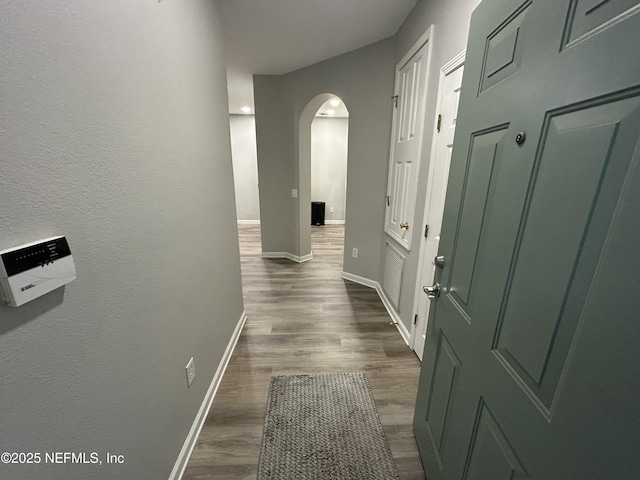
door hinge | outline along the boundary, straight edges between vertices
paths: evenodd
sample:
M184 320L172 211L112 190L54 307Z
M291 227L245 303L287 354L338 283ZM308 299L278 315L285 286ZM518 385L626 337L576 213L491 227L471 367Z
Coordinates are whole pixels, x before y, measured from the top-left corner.
M415 325L417 324L418 316L419 315L415 314L413 324Z
M395 95L390 98L394 99L395 103L395 108L399 107L398 106L398 101L399 95L395 94L397 95Z
M429 226L430 225L425 225L424 237L426 238L428 236Z
M386 202L387 206L390 206L390 197L389 195L385 195Z
M437 124L437 131L440 132L442 123L442 115L440 114L438 115Z

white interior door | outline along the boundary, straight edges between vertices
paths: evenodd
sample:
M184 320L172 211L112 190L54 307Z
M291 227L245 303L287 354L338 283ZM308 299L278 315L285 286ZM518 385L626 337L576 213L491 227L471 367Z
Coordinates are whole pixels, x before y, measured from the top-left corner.
M439 112L438 127L434 140L435 147L430 167L429 183L425 208L425 236L421 254L421 270L417 294L418 304L413 333L413 348L418 357L422 360L427 328L427 323L431 301L422 291L422 286L432 285L435 271L434 259L438 251L448 176L454 137L463 72L464 52L452 60L442 69L438 97Z
M395 106L393 120L393 134L390 156L385 224L385 232L406 249L410 249L412 225L415 207L419 160L422 146L422 136L427 85L430 45L429 39L431 28L416 43L399 63L396 72Z

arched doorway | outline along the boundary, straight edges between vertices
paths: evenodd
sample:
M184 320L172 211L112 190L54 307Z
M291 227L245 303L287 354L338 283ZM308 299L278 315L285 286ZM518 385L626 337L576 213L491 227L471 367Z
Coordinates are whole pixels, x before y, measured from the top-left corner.
M307 260L312 258L311 247L311 201L325 201L325 215L326 219L345 219L346 203L346 178L348 122L348 110L342 98L328 92L317 96L308 103L300 116L298 134L298 154L297 171L299 194L299 208L296 227L300 257ZM329 142L333 140L344 143L344 153L336 151L336 145L323 145L323 141ZM327 162L326 168L321 168L317 162ZM321 155L327 155L325 159L313 158ZM317 195L325 198L313 198L312 192ZM336 172L336 170L342 166L344 172ZM312 171L315 175L312 189ZM326 175L326 178L318 178L318 175ZM333 167L335 175L330 175ZM316 121L326 122L319 125ZM325 138L318 138L319 133ZM342 156L344 156L344 164L342 165Z

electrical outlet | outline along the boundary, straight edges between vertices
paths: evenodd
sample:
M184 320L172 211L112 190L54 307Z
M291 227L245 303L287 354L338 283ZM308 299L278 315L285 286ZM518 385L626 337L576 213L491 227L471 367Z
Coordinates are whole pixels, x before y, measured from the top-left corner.
M330 207L329 210L330 213L334 213L334 207Z
M292 188L291 193L292 198L297 198L298 196L298 191L297 189L293 189Z
M193 356L188 363L186 367L186 370L188 385L189 388L193 382L195 378L196 373L195 372L195 366Z
M358 258L358 256L359 252L357 248L353 248L352 251L352 257L354 258Z

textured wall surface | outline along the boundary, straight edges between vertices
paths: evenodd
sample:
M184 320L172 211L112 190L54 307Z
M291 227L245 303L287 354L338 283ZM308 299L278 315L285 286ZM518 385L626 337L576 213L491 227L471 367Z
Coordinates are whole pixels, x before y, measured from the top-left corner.
M293 114L291 110L291 100L283 88L281 77L273 76L254 76L255 117L258 165L262 252L288 252L296 255L298 250L295 228L297 200L291 197L291 189L297 188L295 177L293 134Z
M163 479L169 474L243 309L234 201L225 74L216 3L209 0L171 2L114 0L109 2L6 0L0 6L0 249L58 234L67 235L76 264L78 280L18 309L0 306L0 452L97 452L102 460L107 451L125 456L122 465L41 464L0 466L1 479ZM187 388L185 366L193 355L197 374L193 387Z
M255 117L251 115L230 115L231 144L232 148L236 206L238 220L255 221L260 220L259 202L257 160L255 126Z
M347 152L348 128L348 118L329 118L317 117L312 121L311 148L311 201L323 201L326 203L325 220L344 221L345 217L346 192ZM329 211L333 206L334 212Z
M388 39L282 76L255 76L254 81L262 230L264 251L287 251L297 255L307 233L297 238L298 207L307 209L310 201L310 186L301 185L299 199L291 199L290 188L298 188L299 175L298 154L298 123L306 106L325 93L340 97L349 111L348 157L345 244L345 251L351 252L352 247L359 248L359 259L353 259L350 254L344 257L344 271L375 280L379 279L379 266L383 244L384 198L386 187L392 108L394 42ZM302 229L311 228L301 224Z
M256 76L255 80L256 120L261 194L263 251L288 251L298 255L306 233L299 233L297 212L309 196L299 184L297 159L298 121L305 106L319 94L329 93L341 96L350 112L345 251L349 253L354 246L361 252L357 260L345 254L344 271L381 282L384 262L383 249L388 238L384 232L384 197L386 193L392 117L390 97L394 91L394 67L418 38L433 24L432 52L423 143L415 213L412 225L421 225L423 218L440 68L465 48L471 13L480 0L419 0L395 36L389 39L282 76ZM422 228L415 228L412 251L408 253L401 294L400 315L408 330L412 321ZM290 189L301 187L300 200L290 198Z
M382 252L387 241L394 243L384 232L384 198L386 194L392 118L390 97L394 91L394 67L429 26L434 25L423 142L413 225L422 225L430 160L440 68L466 47L470 17L480 0L419 0L395 36L389 39L282 76L259 76L255 78L255 89L259 168L261 179L261 195L263 246L264 251L289 251L297 254L306 232L299 234L296 213L309 196L301 185L300 200L290 199L290 188L298 188L297 137L298 120L306 104L319 94L332 93L342 97L350 113L346 226L344 271L376 281L381 281L384 268L384 256ZM399 314L408 331L411 327L419 266L418 260L423 228L414 228L411 252L403 251L407 257L402 286ZM353 259L349 253L353 247L360 249L359 259Z

